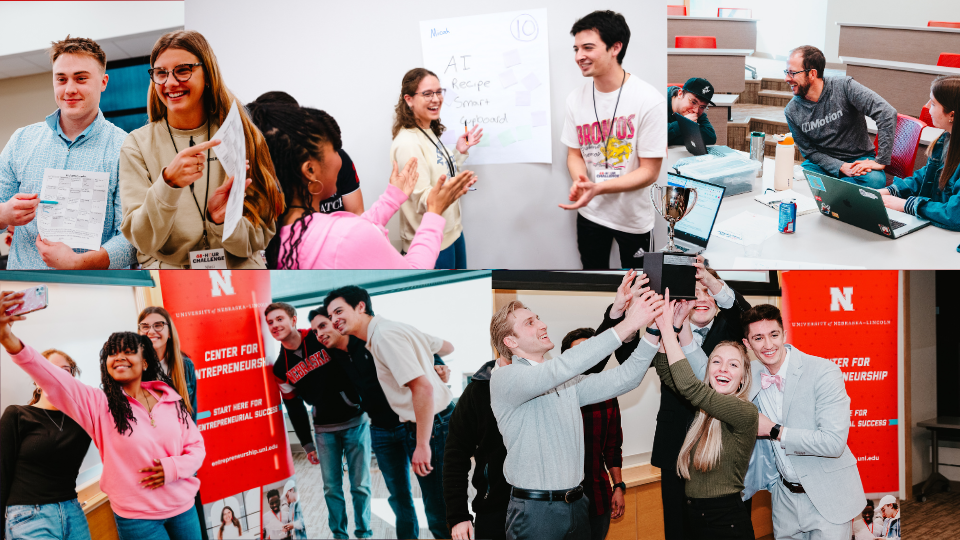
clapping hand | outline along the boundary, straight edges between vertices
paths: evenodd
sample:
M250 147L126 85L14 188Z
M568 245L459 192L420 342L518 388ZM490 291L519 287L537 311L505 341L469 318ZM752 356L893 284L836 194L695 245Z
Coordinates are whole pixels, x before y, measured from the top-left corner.
M578 180L573 183L570 190L569 199L573 204L560 204L559 207L568 210L572 210L581 208L587 206L594 197L599 193L598 188L599 184L589 180L583 175L579 175Z
M392 165L392 172L389 181L390 184L398 188L408 196L412 193L416 185L419 175L417 167L417 158L411 157L406 164L402 171L398 172L398 164L395 160Z

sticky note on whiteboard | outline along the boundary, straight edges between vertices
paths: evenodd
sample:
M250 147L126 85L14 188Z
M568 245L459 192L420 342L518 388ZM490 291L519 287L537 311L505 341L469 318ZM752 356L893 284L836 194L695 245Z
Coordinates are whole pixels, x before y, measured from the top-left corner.
M517 140L520 141L532 139L533 136L532 131L532 127L528 125L522 126L516 126L514 129L516 136Z
M502 146L507 146L517 141L513 133L513 131L508 129L508 130L502 132L497 136Z
M531 103L531 97L530 92L524 91L516 91L516 99L515 106L529 106Z
M533 90L541 85L539 78L533 73L531 73L522 80L522 84L529 90Z
M510 51L503 53L504 61L504 67L508 68L512 67L521 63L520 55L518 50L515 49Z
M518 83L515 75L512 70L507 70L499 75L500 80L503 88L508 88Z
M535 111L531 113L532 126L535 127L543 126L547 124L547 115L546 111Z
M455 129L447 129L442 135L440 139L442 143L446 146L453 146L457 143L458 135Z

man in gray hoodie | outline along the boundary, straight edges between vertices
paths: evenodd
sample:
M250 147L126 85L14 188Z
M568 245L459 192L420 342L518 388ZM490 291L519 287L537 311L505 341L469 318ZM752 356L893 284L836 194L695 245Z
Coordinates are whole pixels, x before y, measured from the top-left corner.
M507 451L503 469L505 479L513 488L507 512L507 539L590 539L587 501L583 498L584 439L580 407L621 395L639 386L658 348L644 341L622 366L584 377L583 372L603 360L640 329L648 326L662 310L664 298L645 287L646 275L640 275L636 280L624 320L611 329L572 348L552 360L545 361L544 355L554 347L547 334L546 325L520 302L514 301L497 312L491 320L491 341L503 357L512 357L512 364L495 368L490 379L491 405Z
M823 53L814 46L803 46L792 50L785 72L785 81L789 83L794 94L784 111L792 135L805 160L802 165L804 169L840 178L850 182L878 189L886 186L886 176L883 170L891 161L897 118L897 111L875 92L848 77L822 77L826 62ZM878 153L874 147L873 138L867 133L866 116L872 117L877 125L879 138Z

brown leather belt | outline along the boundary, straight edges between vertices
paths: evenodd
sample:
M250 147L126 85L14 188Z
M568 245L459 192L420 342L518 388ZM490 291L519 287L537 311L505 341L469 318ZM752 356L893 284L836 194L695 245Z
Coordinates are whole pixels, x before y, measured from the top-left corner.
M797 494L806 493L801 483L792 483L787 481L781 476L782 483L787 487L790 492Z

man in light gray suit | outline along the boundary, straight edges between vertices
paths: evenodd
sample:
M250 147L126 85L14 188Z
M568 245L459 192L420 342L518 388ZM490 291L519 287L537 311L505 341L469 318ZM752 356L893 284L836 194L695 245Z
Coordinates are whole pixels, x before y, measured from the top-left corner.
M843 374L836 364L828 360L808 355L785 343L782 319L779 308L768 304L760 304L743 313L744 343L760 359L751 364L754 379L750 396L761 412L758 437L768 437L757 441L745 482L745 499L761 489L771 491L774 533L775 539L820 540L850 540L852 532L852 519L862 512L865 497L855 458L847 446L850 412L850 399L845 390Z

